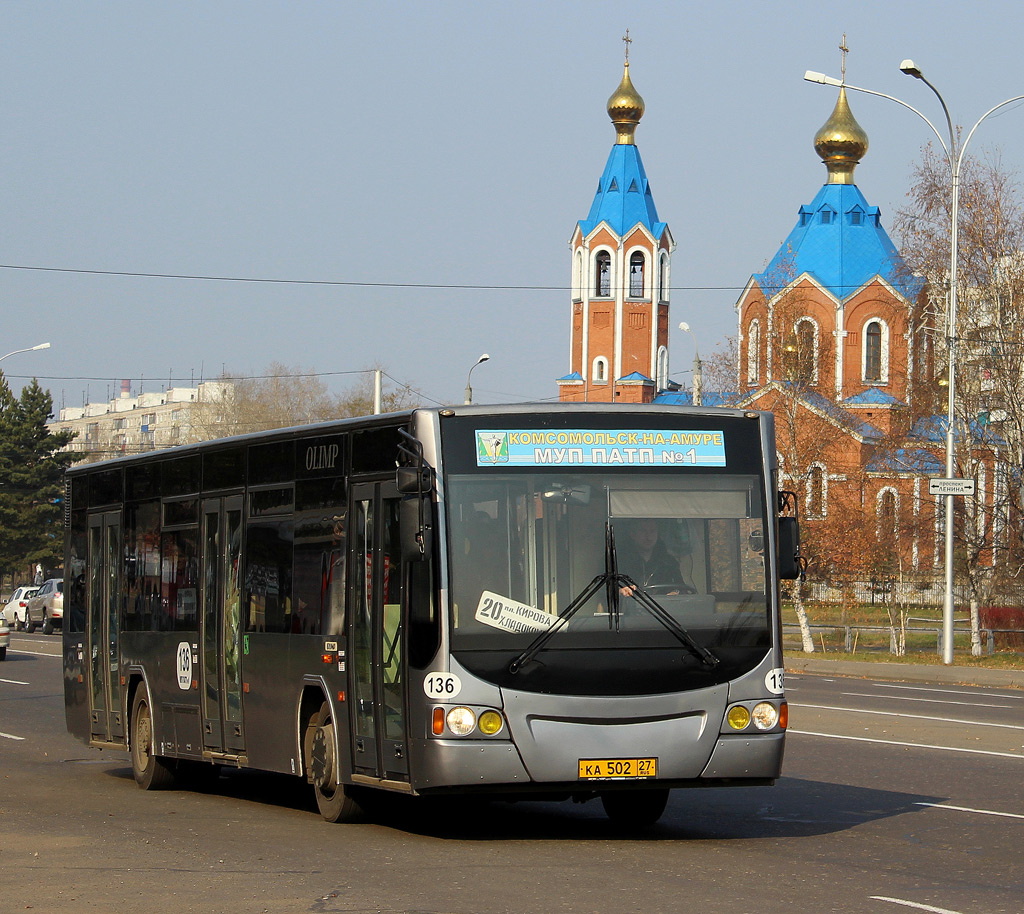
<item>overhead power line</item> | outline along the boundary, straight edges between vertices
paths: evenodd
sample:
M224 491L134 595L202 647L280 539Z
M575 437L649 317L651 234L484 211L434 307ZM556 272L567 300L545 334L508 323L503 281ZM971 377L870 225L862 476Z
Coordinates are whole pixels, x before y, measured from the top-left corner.
M37 272L139 278L169 279L214 282L342 287L454 290L483 291L536 291L569 292L571 287L563 285L481 284L428 283L424 282L379 282L261 277L229 276L87 269L0 264L0 269ZM671 286L671 291L741 291L746 286Z

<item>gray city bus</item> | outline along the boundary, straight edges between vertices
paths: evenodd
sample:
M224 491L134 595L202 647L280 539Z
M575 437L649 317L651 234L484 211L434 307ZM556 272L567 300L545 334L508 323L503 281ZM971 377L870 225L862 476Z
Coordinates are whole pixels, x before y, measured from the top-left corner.
M770 784L780 775L786 723L778 581L800 571L794 498L778 492L773 419L768 412L651 406L533 405L425 409L229 438L76 467L68 471L64 641L66 718L69 732L94 747L127 750L138 786L150 790L236 766L288 773L310 782L324 818L346 821L380 791L414 795L473 794L502 799L600 798L610 818L633 825L658 819L672 787Z

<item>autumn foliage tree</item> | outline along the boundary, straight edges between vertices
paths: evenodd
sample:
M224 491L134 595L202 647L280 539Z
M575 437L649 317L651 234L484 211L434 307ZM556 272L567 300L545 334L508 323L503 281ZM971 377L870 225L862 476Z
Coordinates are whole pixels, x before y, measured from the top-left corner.
M966 157L961 167L958 218L957 319L955 328L946 324L944 346L953 340L956 354L955 395L955 476L975 480L978 495L958 501L954 529L957 578L967 582L970 594L973 652L980 653L978 606L990 600L995 588L1024 568L1024 553L1014 528L1022 515L1020 472L1024 462L1024 212L1017 175L1004 166L998 152L988 152L980 158ZM895 225L907 260L913 269L929 278L936 308L947 314L950 271L951 177L945 156L929 144L914 169L906 205L896 213Z

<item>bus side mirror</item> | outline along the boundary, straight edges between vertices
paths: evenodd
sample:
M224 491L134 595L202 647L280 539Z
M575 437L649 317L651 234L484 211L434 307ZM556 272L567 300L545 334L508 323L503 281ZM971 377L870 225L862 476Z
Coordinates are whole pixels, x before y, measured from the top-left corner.
M396 485L399 492L405 494L422 494L430 491L432 485L431 468L423 463L417 466L398 466L396 472Z
M802 572L802 564L800 556L799 525L796 517L789 516L778 518L777 559L778 574L780 579L798 579Z
M432 548L432 506L428 496L411 495L403 498L400 503L399 512L401 551L403 562L417 562L429 559Z

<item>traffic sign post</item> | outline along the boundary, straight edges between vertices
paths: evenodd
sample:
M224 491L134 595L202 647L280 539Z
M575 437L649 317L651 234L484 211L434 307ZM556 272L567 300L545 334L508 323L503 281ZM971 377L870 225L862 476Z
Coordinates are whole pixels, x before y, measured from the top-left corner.
M929 482L929 494L941 496L973 496L975 492L975 481L971 479L941 478L931 478Z

